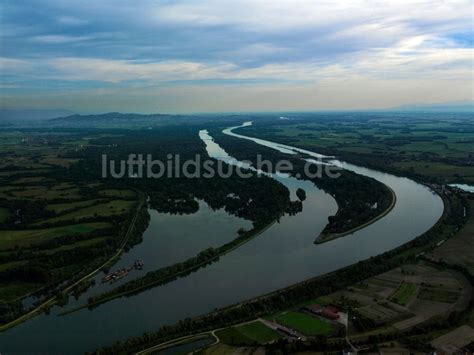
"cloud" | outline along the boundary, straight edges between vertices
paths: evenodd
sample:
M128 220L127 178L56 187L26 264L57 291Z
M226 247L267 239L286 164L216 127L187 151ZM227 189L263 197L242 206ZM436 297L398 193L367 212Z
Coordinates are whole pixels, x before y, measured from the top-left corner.
M57 35L43 35L39 36L36 36L31 39L35 41L42 43L49 44L62 44L76 42L89 40L93 38L92 36L77 36Z
M10 58L0 57L0 71L4 76L6 73L17 72L23 72L28 71L31 69L31 65L29 61L20 59Z
M203 80L223 77L223 73L229 72L233 69L233 65L224 63L202 64L202 63L186 61L164 61L160 62L144 63L132 61L114 60L109 60L90 58L58 58L47 61L46 65L50 66L57 73L58 77L67 80L90 80L117 83L125 81L136 81L136 80L149 81Z
M84 19L79 18L72 16L59 16L57 20L60 24L72 26L79 26L88 24L88 21Z
M25 0L21 5L15 0L4 0L0 25L0 39L4 58L0 60L5 95L35 95L35 90L52 93L63 89L80 90L100 87L107 91L111 88L186 87L201 85L212 98L223 96L212 93L207 87L221 88L223 93L231 93L230 86L236 86L234 93L244 86L250 91L264 90L290 106L295 99L292 93L301 91L307 98L310 86L322 97L321 89L337 96L337 88L341 92L352 91L354 98L360 98L360 91L383 84L389 89L402 87L404 81L410 102L433 94L431 88L421 86L436 80L435 88L441 82L457 83L460 89L452 90L461 98L471 93L473 60L472 35L472 2L468 0L359 0L347 1L311 0L236 0L229 2L218 0L158 0L104 0L91 5L78 0L46 0L39 6L35 0ZM347 93L345 102L353 102ZM286 101L280 92L289 94ZM182 94L169 90L178 96Z
M445 28L464 27L471 19L471 1L455 1L391 0L387 1L357 0L336 2L328 0L319 1L309 0L281 0L277 1L255 0L243 0L232 2L233 7L227 2L217 0L197 1L178 1L159 6L154 11L157 21L179 24L189 23L201 26L236 26L242 29L278 32L303 28L324 27L330 29L370 23L388 24L403 23L415 28L429 23L431 27L441 27Z
M439 47L439 39L426 36L416 36L404 39L392 46L356 52L335 63L320 62L311 60L283 63L266 63L251 67L241 66L233 62L205 62L176 60L155 62L149 62L87 58L59 58L50 60L46 63L57 76L66 80L91 80L115 83L138 80L153 83L153 82L211 80L245 80L260 81L265 80L291 82L316 82L320 80L332 78L336 80L342 77L369 77L382 79L390 77L399 79L432 76L446 80L470 76L474 52L473 48ZM279 49L263 48L270 51Z

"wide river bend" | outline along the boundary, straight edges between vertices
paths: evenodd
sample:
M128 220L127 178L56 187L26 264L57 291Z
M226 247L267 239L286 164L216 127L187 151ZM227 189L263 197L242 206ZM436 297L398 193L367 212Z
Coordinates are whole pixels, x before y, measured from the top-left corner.
M318 245L313 243L326 224L328 217L337 211L337 206L333 198L309 182L295 179L282 174L273 177L288 186L294 199L296 189L300 187L306 191L307 197L303 204L303 211L295 216L285 216L256 238L221 258L218 262L171 283L150 289L132 297L119 298L91 310L86 309L63 316L57 316L63 309L54 306L49 315L41 315L0 334L0 353L57 353L61 354L82 353L113 342L156 330L161 326L173 324L182 319L204 314L215 309L242 301L320 275L330 272L392 249L413 239L433 226L442 215L443 205L441 198L426 187L407 178L399 177L332 159L331 163L378 180L391 187L397 197L396 204L392 211L382 218L349 236ZM197 238L207 238L205 233L197 233L200 229L213 231L207 240L194 241L195 249L189 250L183 245L179 253L182 260L204 249L206 244L222 244L231 239L229 225L236 229L241 225L247 228L248 222L226 217L219 211L223 218L228 218L225 223L217 223L216 218L207 208L205 204L201 203L201 213L195 216L168 216L150 211L151 223L144 235L143 242L122 257L121 263L127 264L136 258L143 256L156 267L178 261L173 251L180 248L180 236L191 242L193 235ZM224 133L291 154L297 151L318 158L317 153L238 134L233 131L251 124L246 122L243 126L226 129ZM214 142L206 131L201 131L200 136L206 144L208 155L232 163L237 162ZM68 308L85 303L89 295L98 291L93 289L77 300L69 301ZM222 243L217 242L222 233Z

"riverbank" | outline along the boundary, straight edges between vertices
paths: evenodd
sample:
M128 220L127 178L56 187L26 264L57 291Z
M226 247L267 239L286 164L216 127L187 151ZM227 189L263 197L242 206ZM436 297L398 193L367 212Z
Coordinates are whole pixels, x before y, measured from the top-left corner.
M391 194L391 201L388 207L380 214L367 222L349 230L345 232L339 233L322 233L315 239L314 244L321 244L332 240L350 235L372 224L385 216L392 211L395 206L397 199L395 192L389 186L385 185L389 190Z

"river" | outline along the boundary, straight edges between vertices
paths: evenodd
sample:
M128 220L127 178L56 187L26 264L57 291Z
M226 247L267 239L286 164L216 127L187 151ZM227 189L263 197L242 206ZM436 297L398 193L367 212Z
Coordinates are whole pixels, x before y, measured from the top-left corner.
M218 262L168 284L152 288L132 297L119 298L91 310L86 309L64 316L57 316L63 309L55 306L49 315L41 315L0 334L0 350L1 354L20 353L82 353L113 342L156 330L163 325L173 324L182 319L195 316L275 290L337 269L384 252L411 240L429 229L442 216L443 206L441 198L426 187L406 178L399 177L331 159L331 163L381 181L393 189L397 197L396 205L391 212L381 219L349 236L318 245L313 243L326 224L328 217L337 211L337 206L333 198L309 182L295 179L283 174L273 176L289 188L293 198L297 188L302 187L306 192L307 197L303 204L303 211L295 216L283 216L279 221L256 238L221 258ZM318 158L319 154L284 145L245 136L234 132L235 128L229 128L224 133L245 139L291 154L298 151ZM232 163L237 162L212 140L206 131L201 131L201 137L205 142L209 156ZM150 225L144 236L144 244L153 236L160 238L161 223L158 214L152 212ZM159 247L165 244L154 241L142 249L149 255L156 255L157 260L165 257ZM87 295L83 295L78 301L72 300L67 307L86 302ZM193 223L182 222L179 227L192 231ZM229 233L229 229L219 229L217 234ZM133 252L133 257L123 256L131 260L141 254ZM232 229L241 222L233 221Z

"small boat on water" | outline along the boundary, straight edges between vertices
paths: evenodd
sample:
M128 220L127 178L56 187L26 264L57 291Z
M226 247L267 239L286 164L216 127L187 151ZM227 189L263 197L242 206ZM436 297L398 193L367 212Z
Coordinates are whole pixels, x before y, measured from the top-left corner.
M128 275L128 273L134 269L138 270L142 270L145 263L141 260L136 260L133 264L133 265L127 268L123 268L116 271L112 273L105 275L102 279L102 283L107 283L107 282L111 284L115 282Z

